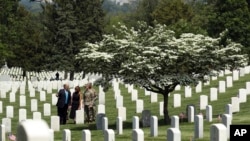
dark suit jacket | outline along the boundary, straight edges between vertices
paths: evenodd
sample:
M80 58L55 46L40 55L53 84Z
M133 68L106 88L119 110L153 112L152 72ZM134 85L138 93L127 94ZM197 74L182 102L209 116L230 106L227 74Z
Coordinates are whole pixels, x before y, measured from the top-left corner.
M58 100L56 106L60 107L58 108L63 108L65 104L66 97L65 94L66 94L64 89L60 89L62 90L59 90L58 95ZM67 104L70 105L71 103L71 94L69 90L68 93L68 99Z

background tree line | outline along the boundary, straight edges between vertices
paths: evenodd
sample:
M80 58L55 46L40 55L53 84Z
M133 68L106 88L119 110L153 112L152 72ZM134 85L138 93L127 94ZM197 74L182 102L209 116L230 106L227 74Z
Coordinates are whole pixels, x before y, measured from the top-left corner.
M244 46L244 52L250 55L250 23L249 0L139 0L131 4L117 5L114 2L106 0L54 0L54 3L43 3L40 10L30 11L21 5L19 0L0 0L0 64L3 65L5 59L9 66L17 66L29 70L39 71L44 70L65 70L72 73L92 68L88 65L84 65L89 62L78 62L73 58L81 49L86 47L84 42L96 42L101 40L104 33L109 34L119 34L112 28L119 23L125 24L129 28L133 27L138 28L137 21L145 21L149 26L154 26L158 23L167 25L168 29L174 30L177 38L182 33L192 33L208 35L212 37L218 37L220 33L226 29L229 31L226 37L240 43ZM96 67L93 63L92 67Z

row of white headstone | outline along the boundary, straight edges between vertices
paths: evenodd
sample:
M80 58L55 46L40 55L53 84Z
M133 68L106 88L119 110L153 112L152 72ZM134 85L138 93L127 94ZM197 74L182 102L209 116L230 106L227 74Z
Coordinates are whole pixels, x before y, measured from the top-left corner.
M54 141L54 131L58 129L51 127L50 129L48 126L43 120L31 120L29 119L27 120L20 121L19 125L17 129L17 135L18 141ZM211 125L210 132L210 141L226 141L229 139L229 135L230 127L232 120L231 116L228 114L222 114L222 124L220 123L215 124ZM167 141L181 141L181 132L179 126L179 117L174 115L171 119L171 127L167 129ZM139 126L139 118L136 116L133 117L132 134L132 141L144 141L144 132ZM203 127L203 115L196 115L194 119L194 136L192 136L192 139L202 139L204 130ZM115 131L108 128L108 118L103 116L101 126L102 126L101 130L103 131L104 135L104 141L115 141ZM158 136L158 118L155 116L151 116L150 125L150 134L153 138ZM123 127L122 118L118 116L116 124L116 134L120 135L123 134ZM82 140L87 141L91 141L91 130L82 130ZM0 127L0 140L5 141L6 139L6 125L2 124ZM68 129L63 129L63 141L71 141L71 131ZM51 126L55 126L55 124L59 125L59 118L55 116L51 118ZM57 121L56 123L52 122Z

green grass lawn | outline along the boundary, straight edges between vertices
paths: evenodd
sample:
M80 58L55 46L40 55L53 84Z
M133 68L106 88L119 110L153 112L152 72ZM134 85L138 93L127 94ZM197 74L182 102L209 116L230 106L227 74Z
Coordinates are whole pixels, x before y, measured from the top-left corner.
M209 123L204 119L204 138L196 141L209 141L210 131L210 126L214 123L218 123L217 116L225 112L225 105L231 103L231 96L237 96L239 88L246 88L246 83L250 78L249 74L233 83L234 87L226 89L226 93L218 94L218 101L209 102L209 105L213 105L213 122ZM144 109L150 110L152 115L157 116L159 121L159 133L158 137L150 137L150 128L142 128L144 132L145 141L166 141L166 131L171 126L162 124L163 117L159 115L159 103L150 103L150 96L144 96L144 90L138 88L138 98L144 100ZM199 107L199 97L201 94L209 96L210 88L213 87L218 87L218 80L225 80L225 77L221 77L215 81L211 81L211 84L208 86L203 86L201 93L195 93L195 88L192 89L193 95L191 98L184 98L184 87L182 87L180 91L173 92L170 94L178 93L182 94L182 106L178 108L173 108L173 98L171 94L169 100L169 108L170 116L177 115L181 112L186 112L186 105L191 104L195 104L197 110ZM73 124L73 121L69 120L68 124L60 126L61 132L55 132L55 141L61 141L63 135L62 133L63 129L71 129L71 141L81 141L82 131L84 129L91 129L91 137L93 141L102 140L104 136L102 131L96 129L95 123L88 124L78 125ZM132 129L132 117L136 115L141 117L141 114L136 114L135 103L131 101L131 97L124 85L120 85L121 93L124 99L124 105L127 109L127 121L123 125L123 135L115 135L116 141L127 141L131 140ZM6 99L1 99L3 102L3 113L0 115L2 118L6 116L6 106L10 105L14 106L14 117L12 120L12 132L16 135L16 129L18 122L18 108L27 108L27 118L32 118L32 114L30 106L30 99L28 90L26 88L26 96L27 94L26 103L26 107L19 107L19 91L17 92L16 97L16 103L9 103L9 92ZM115 102L112 88L106 94L106 115L108 118L109 128L115 130L116 126L117 109L115 107ZM250 106L249 102L250 98L248 95L248 102L240 105L240 112L233 115L233 124L250 124ZM182 141L190 141L190 137L194 135L194 123L181 122L180 125L181 133L182 137ZM36 97L38 100L38 111L43 112L43 104L46 102L39 102L39 92L36 92ZM51 103L51 94L47 94L46 103ZM41 117L47 122L50 127L50 117ZM56 115L56 107L52 105L52 115ZM158 101L162 101L163 97L160 95L158 95ZM205 110L201 111L205 116Z

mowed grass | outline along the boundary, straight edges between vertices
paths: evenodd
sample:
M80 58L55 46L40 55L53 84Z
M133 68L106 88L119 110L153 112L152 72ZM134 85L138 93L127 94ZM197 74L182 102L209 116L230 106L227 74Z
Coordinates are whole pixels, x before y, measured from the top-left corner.
M225 93L218 94L218 101L208 102L213 108L213 121L214 122L210 123L204 120L204 139L196 139L196 141L210 141L210 128L211 124L220 122L217 118L219 114L223 114L225 111L225 105L231 103L231 97L238 95L238 89L242 88L246 88L246 82L250 80L250 74L248 74L243 77L240 77L240 80L233 82L233 88L227 88ZM201 93L195 93L195 87L192 88L192 92L193 94L191 98L184 98L184 87L181 87L181 90L172 92L169 98L169 110L170 116L177 115L182 112L186 112L186 105L191 104L195 104L197 112L202 112L205 116L205 110L199 111L199 99L200 95L209 95L211 86L218 88L218 81L227 79L224 77L220 77L216 80L211 82L209 86L203 86ZM159 102L163 99L162 95L158 95L158 103L150 103L150 96L145 96L143 89L138 88L138 99L144 99L144 109L150 110L152 115L157 116L159 121L159 133L158 137L150 137L150 127L144 128L140 126L142 130L143 128L145 141L166 141L166 131L171 126L163 124L163 117L159 115ZM93 141L104 140L104 136L102 130L96 130L96 126L95 123L78 125L73 124L73 120L69 120L68 124L60 126L60 131L55 133L55 141L61 141L63 136L63 129L71 129L71 141L81 141L82 130L87 129L91 129L91 137ZM136 108L135 101L131 102L131 94L127 93L127 88L123 85L120 84L121 94L124 98L124 105L127 109L127 120L123 124L123 135L115 135L116 141L128 141L132 140L132 129L132 116L139 116L141 119L141 114L135 114ZM16 103L9 103L9 91L7 94L7 98L1 99L3 102L3 112L0 116L3 118L6 117L6 106L10 105L14 106L14 118L12 118L12 132L16 135L16 130L18 123L18 109L23 108L27 109L27 118L32 119L33 115L31 111L30 105L31 99L34 99L29 97L28 89L26 89L26 107L19 107L19 90L16 94ZM105 103L106 111L106 115L108 118L109 128L115 130L116 128L116 124L117 110L112 88L106 93L106 99ZM240 104L240 112L233 115L233 124L250 124L250 98L248 95L248 102ZM194 123L181 122L180 125L182 141L190 141L194 134ZM51 103L51 94L47 94L46 98L46 102L39 102L39 93L37 90L35 98L38 99L38 111L42 112L42 117L48 124L50 126L50 116L43 116L43 103ZM173 97L172 97L175 92L181 94L182 102L181 101L182 106L178 108L173 108ZM56 106L52 105L51 110L52 115L57 115Z

